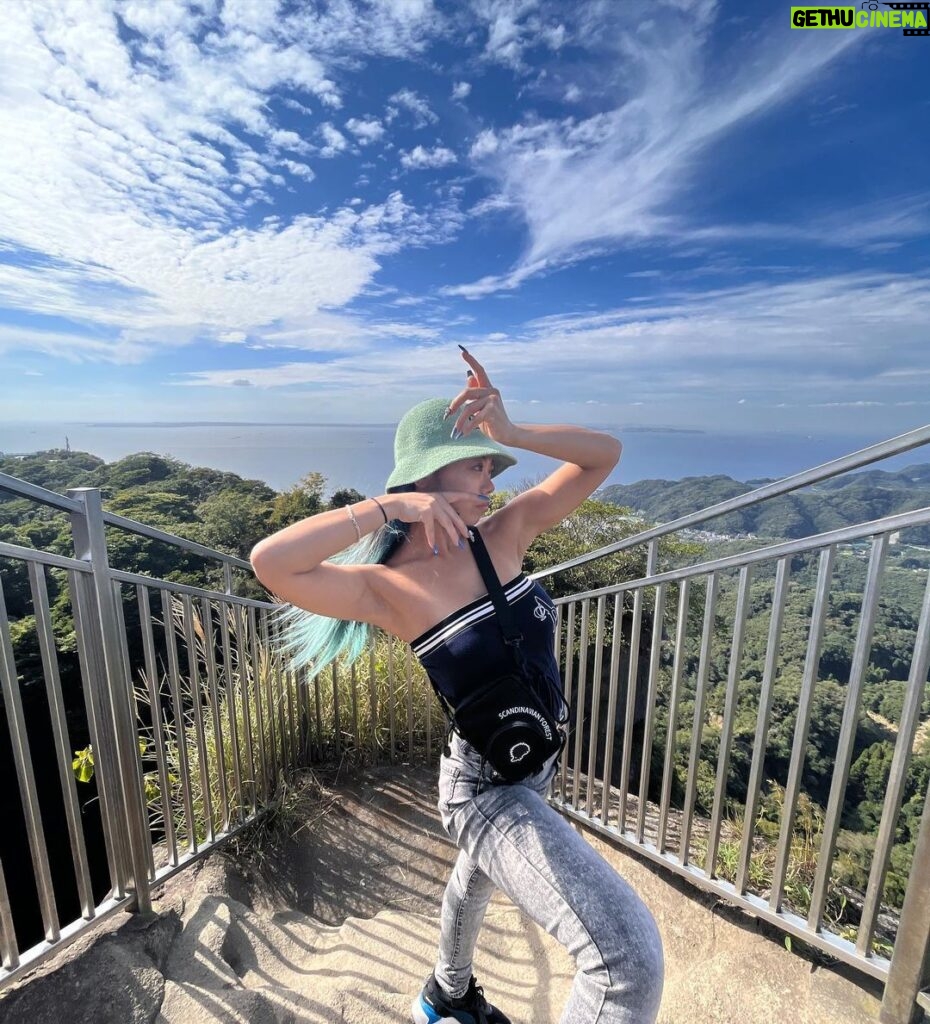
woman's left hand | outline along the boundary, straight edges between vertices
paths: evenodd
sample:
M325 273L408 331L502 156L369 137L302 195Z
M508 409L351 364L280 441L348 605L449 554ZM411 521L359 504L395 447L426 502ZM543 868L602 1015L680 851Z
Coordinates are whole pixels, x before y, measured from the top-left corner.
M493 387L483 366L469 353L463 349L463 358L469 366L468 387L457 395L450 404L447 416L451 416L458 412L453 429L465 436L479 428L484 435L502 444L507 444L515 429L506 412L499 390Z

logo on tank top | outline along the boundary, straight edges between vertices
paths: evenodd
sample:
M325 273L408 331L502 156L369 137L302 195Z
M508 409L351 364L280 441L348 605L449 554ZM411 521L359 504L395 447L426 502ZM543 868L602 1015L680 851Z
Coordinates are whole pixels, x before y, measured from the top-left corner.
M533 613L538 620L543 621L548 617L555 627L557 615L556 610L554 606L545 602L539 595L535 595L536 606Z

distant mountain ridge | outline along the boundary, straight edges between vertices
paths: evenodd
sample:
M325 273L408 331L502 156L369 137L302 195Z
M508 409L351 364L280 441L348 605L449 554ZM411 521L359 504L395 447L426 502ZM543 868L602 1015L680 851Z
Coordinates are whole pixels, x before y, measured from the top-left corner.
M895 472L871 470L845 475L710 521L706 529L724 533L753 534L768 537L794 539L925 507L930 506L930 464L917 464ZM598 497L611 503L631 507L653 521L665 523L752 490L772 481L765 478L741 482L724 475L685 478L677 481L659 480L642 480L630 485L611 485L601 490ZM930 543L930 528L920 528L907 538L919 543Z

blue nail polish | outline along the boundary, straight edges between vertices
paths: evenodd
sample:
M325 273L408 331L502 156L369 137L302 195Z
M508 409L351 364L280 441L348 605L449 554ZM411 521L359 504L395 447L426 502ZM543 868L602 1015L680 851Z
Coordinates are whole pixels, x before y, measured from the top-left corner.
M451 435L451 439L454 441L460 439L463 435L461 431L457 429L453 429Z
M461 550L465 548L464 540L460 537L458 541L458 546Z
M439 547L434 545L433 550L434 557L439 555Z

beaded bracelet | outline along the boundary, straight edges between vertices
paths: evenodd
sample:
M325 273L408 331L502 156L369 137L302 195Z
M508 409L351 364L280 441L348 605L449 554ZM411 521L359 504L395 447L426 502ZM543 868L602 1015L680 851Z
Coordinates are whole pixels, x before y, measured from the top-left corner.
M374 501L381 511L384 518L385 525L388 523L388 518L384 509L380 502L375 498L371 496L370 500Z
M359 524L353 511L350 505L345 505L349 517L355 529L357 536L357 538L360 542L362 535Z

